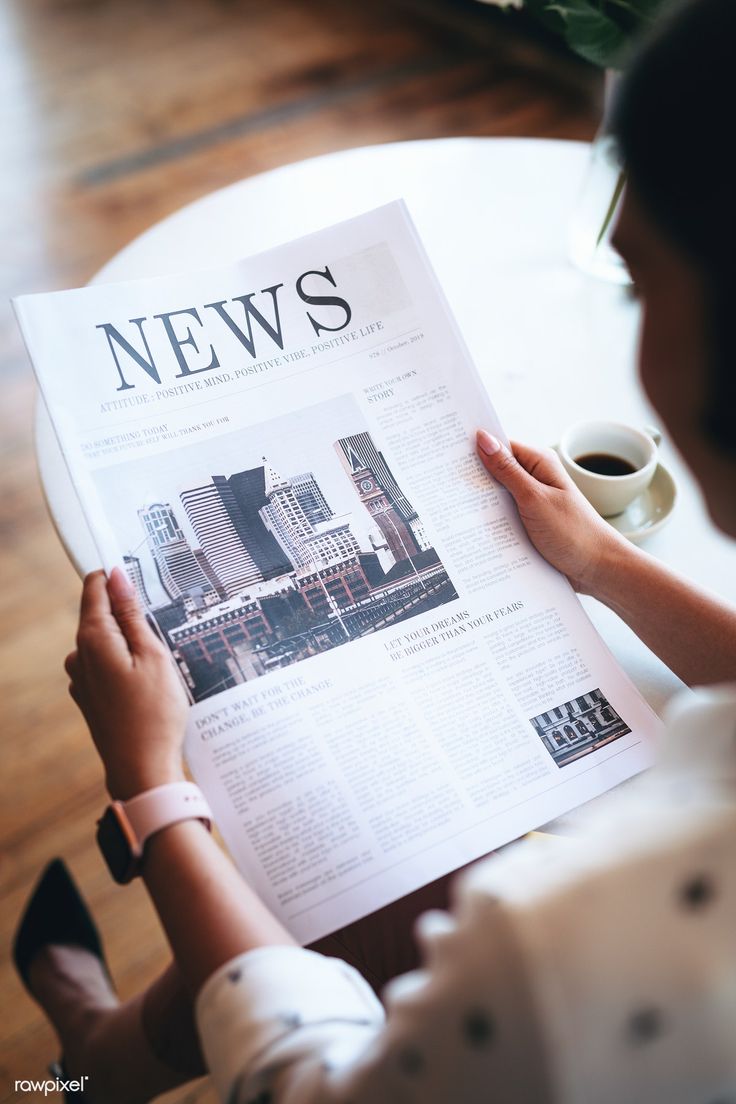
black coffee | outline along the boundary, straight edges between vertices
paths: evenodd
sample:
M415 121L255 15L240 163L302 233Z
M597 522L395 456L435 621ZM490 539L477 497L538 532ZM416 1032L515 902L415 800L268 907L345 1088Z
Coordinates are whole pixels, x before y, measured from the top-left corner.
M627 460L609 453L589 453L575 458L575 462L581 467L593 473L609 476L625 476L633 473L638 469Z

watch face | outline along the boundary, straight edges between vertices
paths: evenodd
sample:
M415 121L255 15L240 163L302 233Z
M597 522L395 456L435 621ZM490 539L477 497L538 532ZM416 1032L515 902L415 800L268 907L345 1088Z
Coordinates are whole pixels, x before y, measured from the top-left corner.
M360 486L361 490L365 492L369 492L374 489L374 485L372 481L368 479L361 480Z
M138 864L133 851L136 842L122 811L113 803L106 810L102 817L98 822L96 836L98 845L114 880L120 884L126 884L134 878L138 871Z

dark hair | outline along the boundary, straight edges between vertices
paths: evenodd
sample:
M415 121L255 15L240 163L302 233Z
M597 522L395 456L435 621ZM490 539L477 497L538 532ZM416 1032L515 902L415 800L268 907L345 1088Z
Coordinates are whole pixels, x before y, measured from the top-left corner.
M706 409L702 412L708 434L721 448L736 452L736 327L732 318L736 290L736 174L730 144L736 134L736 85L734 81L734 52L736 48L736 0L689 0L674 4L633 59L613 108L611 126L620 148L631 187L653 222L700 270L707 283L713 347Z

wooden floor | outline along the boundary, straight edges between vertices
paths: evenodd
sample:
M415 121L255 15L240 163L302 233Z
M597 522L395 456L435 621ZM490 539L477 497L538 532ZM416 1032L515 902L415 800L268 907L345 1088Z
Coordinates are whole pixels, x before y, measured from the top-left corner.
M468 0L278 0L5 0L0 6L0 115L3 145L0 214L2 241L0 316L0 518L2 762L0 869L3 896L0 973L0 1101L21 1099L12 1091L15 1078L38 1077L55 1051L53 1036L13 973L8 952L16 917L41 864L58 852L68 859L99 919L120 993L127 996L148 981L166 961L165 945L140 885L123 890L112 886L93 844L93 822L104 801L100 767L81 721L69 699L61 662L73 641L79 585L47 517L34 461L32 432L34 385L6 298L13 294L82 284L118 249L158 219L212 189L285 163L337 149L386 141L466 134L591 138L599 114L600 77L504 15ZM212 1101L211 1088L203 1082L167 1097L172 1101Z

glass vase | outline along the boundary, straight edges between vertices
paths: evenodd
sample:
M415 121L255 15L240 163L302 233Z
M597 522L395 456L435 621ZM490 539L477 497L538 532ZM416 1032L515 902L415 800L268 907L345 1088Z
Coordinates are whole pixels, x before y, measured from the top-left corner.
M605 75L605 104L602 124L593 142L587 167L569 226L569 257L578 268L593 276L622 285L632 284L626 264L610 243L623 193L624 177L615 141L609 130L608 121L610 107L620 74L609 69Z

